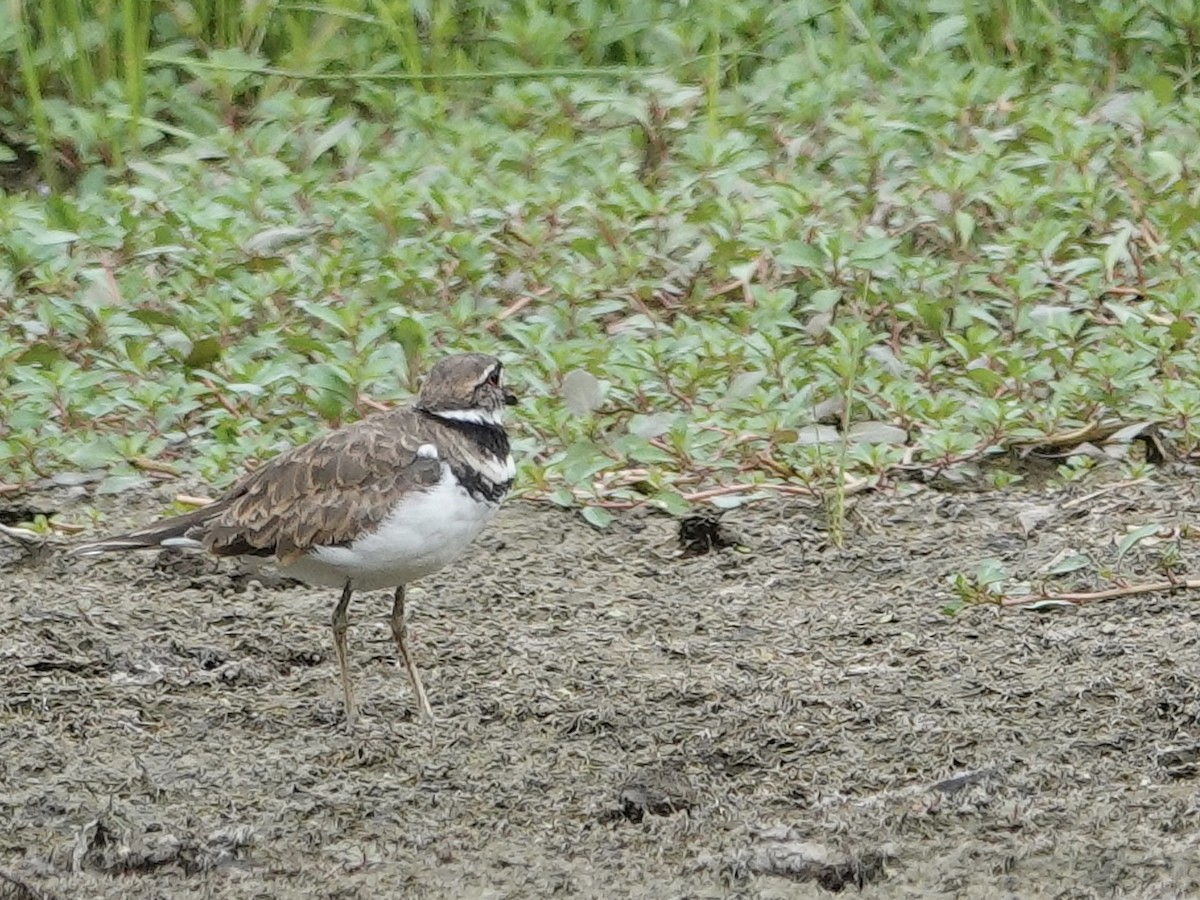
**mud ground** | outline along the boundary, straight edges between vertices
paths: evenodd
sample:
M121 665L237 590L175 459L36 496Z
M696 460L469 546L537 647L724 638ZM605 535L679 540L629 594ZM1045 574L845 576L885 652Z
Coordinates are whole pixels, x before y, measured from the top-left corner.
M514 502L468 560L412 588L414 644L439 722L420 723L389 637L387 594L363 595L351 608L352 669L367 722L354 736L344 730L329 623L335 593L238 575L233 565L147 554L78 561L47 550L30 557L0 545L0 897L181 898L821 897L840 890L864 897L1180 897L1200 894L1200 605L1194 592L1137 596L1072 610L1030 612L973 606L949 616L950 578L995 557L1017 576L1033 580L1067 553L1088 553L1094 563L1050 583L1087 587L1118 562L1118 541L1139 524L1186 524L1198 506L1192 479L1162 475L1153 483L1030 493L871 495L855 500L846 549L832 548L813 504L780 502L729 512L723 526L738 545L685 558L672 518L629 514L601 533L566 513ZM137 500L51 494L34 499L71 517L95 503L111 527L148 520L170 497L166 491ZM1134 547L1119 563L1125 578L1155 577L1177 551L1176 569L1200 578L1200 546L1188 539Z

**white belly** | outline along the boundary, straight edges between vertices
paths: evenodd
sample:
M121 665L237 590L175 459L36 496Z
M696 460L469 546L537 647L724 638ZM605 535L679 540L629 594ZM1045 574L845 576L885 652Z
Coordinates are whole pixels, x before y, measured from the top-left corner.
M341 587L350 579L355 590L376 590L405 584L438 571L461 555L497 512L498 504L482 503L473 499L455 482L447 466L443 463L443 479L431 489L410 495L371 533L345 546L318 547L293 564L280 567L281 573L309 583Z

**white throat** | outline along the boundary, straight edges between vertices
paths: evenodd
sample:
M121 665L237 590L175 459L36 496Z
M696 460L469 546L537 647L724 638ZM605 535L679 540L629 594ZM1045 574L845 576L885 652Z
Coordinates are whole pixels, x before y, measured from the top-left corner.
M476 408L467 409L437 410L433 414L440 418L473 424L488 425L502 427L502 410L487 410Z

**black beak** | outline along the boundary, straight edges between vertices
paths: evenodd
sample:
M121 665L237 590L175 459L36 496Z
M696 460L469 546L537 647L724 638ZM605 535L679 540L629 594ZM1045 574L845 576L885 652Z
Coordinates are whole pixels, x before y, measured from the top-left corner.
M505 405L510 406L518 404L518 398L512 390L505 386L502 390L502 394Z

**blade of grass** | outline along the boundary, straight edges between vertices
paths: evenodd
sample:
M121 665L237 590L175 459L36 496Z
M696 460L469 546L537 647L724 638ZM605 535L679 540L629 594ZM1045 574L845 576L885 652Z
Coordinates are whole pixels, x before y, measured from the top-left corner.
M137 143L136 121L141 115L144 101L143 92L143 70L145 63L145 47L141 40L142 29L138 12L144 5L134 0L122 0L122 65L126 98L131 114L124 140L125 147L134 148ZM112 150L116 164L120 166L121 142L114 140Z
M65 23L74 44L74 51L71 62L72 78L72 93L77 101L89 102L96 95L97 81L92 65L92 61L84 32L83 24L77 0L63 0L62 5ZM46 34L44 39L55 42L55 35ZM53 0L44 0L46 6L55 6Z
M34 60L31 25L26 16L22 0L10 0L10 8L17 30L17 52L23 85L28 99L38 145L39 167L48 186L56 192L60 186L59 174L53 160L53 140L48 117L46 113L38 71Z
M114 46L112 40L105 40L100 42L95 54L96 69L98 81L102 84L115 77L118 67L118 61L114 53ZM110 23L112 14L112 0L100 0L96 3L94 15L97 21L104 23Z
M724 4L719 0L709 0L709 59L708 72L706 80L708 123L710 135L715 138L719 132L719 106L722 66L722 40L721 15Z
M424 61L418 35L416 18L410 2L390 3L385 0L374 0L374 9L379 21L402 59L407 73L411 75L420 76L424 74ZM422 83L423 79L417 82Z
M301 81L324 82L417 82L441 79L457 81L492 81L567 78L615 78L620 79L643 78L651 74L659 74L666 71L660 67L639 67L625 66L564 68L519 69L478 72L427 73L417 74L388 72L374 73L311 73L268 66L222 64L196 58L188 58L150 53L146 57L147 63L173 65L189 69L253 73Z

